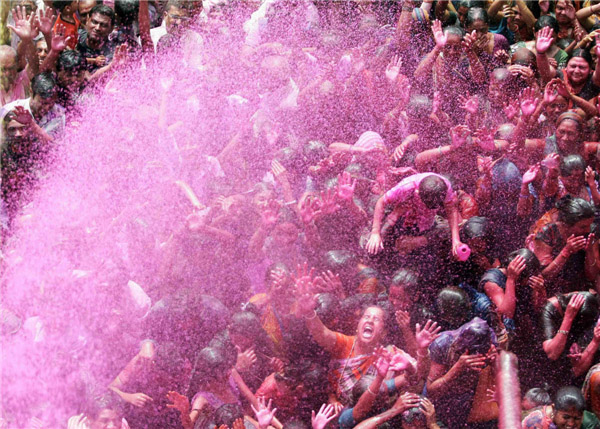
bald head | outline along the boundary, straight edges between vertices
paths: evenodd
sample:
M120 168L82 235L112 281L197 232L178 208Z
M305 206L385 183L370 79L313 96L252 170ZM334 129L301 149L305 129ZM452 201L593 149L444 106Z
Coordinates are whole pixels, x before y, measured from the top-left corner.
M7 91L11 88L14 83L17 76L18 69L17 56L16 50L9 46L3 45L0 48L0 84L5 91Z
M0 45L0 60L8 59L11 58L15 60L16 62L17 54L17 53L15 49L10 46L4 45Z

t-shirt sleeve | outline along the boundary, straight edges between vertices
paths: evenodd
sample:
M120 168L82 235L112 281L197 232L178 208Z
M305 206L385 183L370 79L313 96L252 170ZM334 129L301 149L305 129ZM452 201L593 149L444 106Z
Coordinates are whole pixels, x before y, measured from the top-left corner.
M387 204L393 203L396 204L402 203L412 196L416 188L414 182L410 182L406 183L401 182L393 188L387 191L384 195L384 202Z

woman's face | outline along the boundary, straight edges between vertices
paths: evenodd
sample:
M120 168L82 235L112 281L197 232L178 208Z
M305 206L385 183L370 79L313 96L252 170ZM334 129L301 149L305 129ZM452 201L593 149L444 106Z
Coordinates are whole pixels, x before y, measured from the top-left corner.
M588 218L590 219L584 219L578 222L569 228L569 235L581 236L585 236L589 234L590 232L591 226L593 222L593 218Z
M575 146L579 142L580 138L580 133L578 124L574 121L569 119L564 119L558 126L556 130L556 140L558 145L560 149L564 151L569 150Z
M459 35L451 34L447 34L447 42L443 49L444 56L447 60L454 61L458 61L461 55L462 51L462 39Z
M569 194L576 194L581 188L584 184L584 171L580 169L573 169L569 175L561 175L561 180L566 189Z
M476 32L478 40L487 37L488 32L489 28L488 24L484 22L486 21L480 20L475 20L468 26L467 31L470 33L474 31Z
M559 95L552 103L548 104L545 110L546 115L548 119L551 123L556 121L559 115L566 112L568 108L568 104L566 99Z
M575 409L572 409L564 411L555 411L554 420L553 418L554 423L558 429L577 429L581 428L583 413Z
M584 58L580 57L572 57L569 61L565 70L570 83L577 85L585 83L589 77L590 73L590 67L588 63Z
M396 311L397 310L407 311L412 307L412 303L411 298L406 292L404 285L400 284L398 285L393 285L390 287L389 296L390 301Z

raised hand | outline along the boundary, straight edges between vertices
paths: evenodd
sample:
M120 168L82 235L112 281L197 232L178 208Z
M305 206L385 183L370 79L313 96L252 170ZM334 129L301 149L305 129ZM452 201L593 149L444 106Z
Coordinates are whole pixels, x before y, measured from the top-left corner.
M552 153L548 155L547 155L541 163L541 164L549 169L554 170L558 170L560 163L560 156L556 153Z
M419 395L411 392L406 392L400 395L392 407L393 408L398 410L402 412L406 411L412 408L419 407L421 403L421 399Z
M559 79L553 79L550 83L554 82L554 86L558 94L559 95L567 99L571 98L571 92L563 81Z
M153 399L149 396L143 393L135 393L133 394L125 394L124 396L124 400L129 403L135 406L135 407L142 408L149 403L153 402Z
M398 145L394 150L393 155L392 157L393 161L398 162L404 157L405 149L406 148L402 145Z
M371 233L371 234L367 243L366 244L365 248L369 254L374 254L372 255L379 253L384 248L383 241L381 237L381 234L377 233Z
M173 408L179 411L183 415L189 414L190 410L190 404L189 399L185 396L175 391L169 391L166 396L171 403L167 404L167 408Z
M315 279L314 284L316 288L323 292L335 293L339 293L342 289L342 283L339 274L334 274L329 270L323 273Z
M405 371L411 364L410 356L403 352L398 352L393 354L390 358L389 366L388 371L398 372Z
M309 270L306 262L303 266L299 264L297 274L294 279L296 300L299 313L300 316L305 317L311 316L317 306L317 302L314 295L314 267Z
M483 128L476 131L474 135L476 142L480 148L486 151L494 151L496 148L493 136L492 130L485 128Z
M544 104L548 105L554 102L558 96L558 92L557 92L555 83L553 81L549 81L544 90L544 96L543 100Z
M461 355L456 364L461 371L466 371L466 370L475 372L479 372L485 367L486 361L486 355L469 355L467 351Z
M300 216L304 224L307 225L311 223L319 212L320 208L320 203L318 199L314 197L309 196L299 203L299 208Z
M245 372L249 370L256 363L257 359L254 349L252 347L242 352L240 348L236 347L238 350L237 358L235 367L238 372Z
M276 224L279 217L279 213L280 207L279 203L275 200L270 200L266 207L262 211L261 215L262 221L263 226L269 228Z
M402 60L399 55L395 55L387 66L385 72L386 78L391 84L395 83L397 78L400 73L400 69L402 64Z
M245 429L244 420L243 418L238 418L233 422L232 429Z
M468 138L471 134L471 130L465 125L460 125L453 127L450 131L451 139L452 143L452 147L457 148L464 146L466 143Z
M518 113L519 109L519 103L517 99L513 99L504 104L503 109L504 112L508 120L512 120Z
M499 62L503 64L507 64L509 62L510 58L510 57L507 51L503 49L496 51L494 54L495 59Z
M44 11L38 10L39 14L36 18L35 24L39 31L45 36L50 35L52 31L53 24L55 20L55 16L53 8L47 7Z
M57 52L61 52L66 48L68 43L72 36L70 36L67 38L65 37L66 27L62 24L58 24L52 33L51 46L51 50Z
M585 178L586 182L591 189L593 189L597 186L595 178L595 172L592 168L591 166L588 166L585 171Z
M283 174L287 173L287 171L279 161L275 159L271 163L271 171L274 177L277 178Z
M539 294L544 293L545 295L545 281L543 277L541 276L531 276L528 281L529 288L530 286L534 292Z
M567 243L564 248L569 255L571 255L581 250L585 249L587 242L585 236L578 236L572 235L567 239Z
M391 365L391 353L385 348L381 346L375 350L374 354L377 358L375 365L377 372L380 377L385 378Z
M89 428L89 422L86 416L82 412L82 414L73 417L69 419L67 429L85 429ZM5 427L0 426L0 428L5 429Z
M572 296L567 306L565 313L565 317L567 317L571 320L573 320L583 305L585 301L585 297L581 294L576 293L572 295Z
M320 212L325 215L335 213L340 207L336 201L336 197L337 193L335 189L331 188L327 190L320 193L321 198L321 203Z
M537 53L543 54L548 51L551 46L553 42L553 29L548 26L544 27L537 33L536 48Z
M541 170L541 167L539 163L537 163L529 168L523 175L522 182L525 186L535 181L539 174Z
M14 120L25 126L29 126L32 124L33 120L31 113L22 106L17 106L13 111L14 116L15 114Z
M348 201L352 199L356 187L357 181L356 179L353 180L349 172L343 172L338 178L337 197L342 200Z
M437 323L430 320L428 320L423 328L421 328L421 325L417 323L416 326L416 331L415 338L419 349L427 349L432 342L439 336L439 332L441 331L441 327L438 327Z
M127 44L122 43L124 44L119 45L115 50L112 61L112 66L121 66L126 63L127 59L127 54L129 49L127 45Z
M312 412L311 421L312 425L312 429L322 429L332 420L337 416L337 412L333 404L322 404L322 405L318 413L316 415L314 409Z
M507 270L507 277L515 281L517 280L526 267L526 262L524 257L518 254L509 264Z
M410 316L408 312L403 310L399 310L395 312L395 317L398 324L400 328L404 329L409 328L410 322Z
M259 397L257 407L256 409L252 404L251 407L256 417L259 424L259 429L266 429L271 423L277 410L276 408L272 409L272 399L269 399L268 404L265 404L265 397Z
M447 37L444 33L441 22L439 20L435 20L432 25L432 29L436 46L440 50L444 48L447 42Z
M437 419L436 417L436 413L434 405L428 398L422 398L421 401L420 407L422 411L426 418L426 421L428 425L432 425L436 423Z
M522 91L520 99L520 105L523 116L529 117L535 112L540 100L536 93L535 89L528 87ZM547 26L543 28L548 28Z
M269 361L269 365L270 367L274 372L281 373L284 371L285 364L282 360L276 357L272 357Z
M8 28L19 37L22 41L31 41L37 35L37 31L34 25L35 14L26 15L26 10L23 6L18 6L13 9L12 14L14 22L14 26L12 25L7 25Z
M466 52L471 51L476 54L480 54L481 45L477 43L478 39L476 31L472 31L474 32L468 33L463 37L462 45Z
M472 96L466 97L462 95L459 95L459 100L461 104L461 108L469 113L473 115L478 113L479 108L479 100L477 96Z

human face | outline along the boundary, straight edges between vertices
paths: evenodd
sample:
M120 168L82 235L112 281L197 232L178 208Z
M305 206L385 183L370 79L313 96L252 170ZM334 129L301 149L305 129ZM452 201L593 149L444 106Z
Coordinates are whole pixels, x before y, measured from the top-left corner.
M587 80L590 74L590 67L586 60L580 57L573 57L568 61L565 71L569 80L572 84L577 85L584 84Z
M85 79L85 72L84 68L79 70L62 70L57 73L57 82L61 88L74 92L78 92L81 88Z
M569 150L575 146L579 142L580 136L579 128L577 122L569 119L564 119L559 125L556 130L556 137L557 143L560 149L564 151Z
M570 175L561 175L561 179L568 193L572 194L576 194L580 191L584 184L584 171L576 169L572 171Z
M48 54L48 47L46 41L43 39L41 39L36 42L36 49L38 56L40 65L43 63L46 58Z
M171 6L166 12L165 10L165 17L164 15L166 29L169 34L179 34L187 24L190 19L186 10Z
M546 106L545 111L547 117L550 122L555 122L558 117L561 114L567 111L568 107L567 100L561 96L557 96L557 98L551 103Z
M577 429L581 428L583 413L573 408L569 410L563 411L556 411L553 419L554 423L558 429Z
M8 53L0 56L0 84L4 90L8 90L12 86L16 79L18 72L18 67L16 55L10 54L12 53Z
M91 10L95 5L96 7L96 0L80 0L78 4L78 10L81 23L85 27L89 18L89 14Z
M121 427L121 420L115 410L107 409L103 409L99 414L96 420L95 419L91 426L91 429L115 429Z
M470 33L474 31L475 31L477 35L477 38L480 39L487 37L489 27L488 26L483 20L474 20L468 28L468 32Z
M460 36L453 34L447 34L447 42L443 49L444 57L451 61L456 61L460 58L462 51L462 40Z
M49 98L44 98L37 94L32 97L30 104L30 107L32 111L35 118L42 118L53 108L55 104L57 99L56 94Z
M557 21L560 24L568 24L572 21L568 15L568 8L567 1L565 0L559 0L556 4L555 9L555 13Z
M391 285L389 293L389 299L395 310L399 310L406 311L410 309L412 305L412 302L409 295L406 292L404 285Z
M590 232L591 226L593 222L593 218L588 218L590 219L585 219L581 220L569 228L569 235L580 236L587 236Z
M111 33L112 29L111 21L109 17L98 13L94 13L87 21L86 28L88 34L88 38L93 41L97 43L107 40L109 34Z
M466 19L468 12L469 9L466 7L462 6L458 8L457 12L459 20L461 24L461 26L464 26L466 21Z
M378 345L384 336L385 330L384 315L382 309L375 307L370 307L365 310L358 324L357 331L357 340L364 344Z
M12 152L17 155L23 155L27 154L29 149L29 145L25 143L29 140L30 134L26 126L20 123L15 120L10 120L6 126L6 142Z

